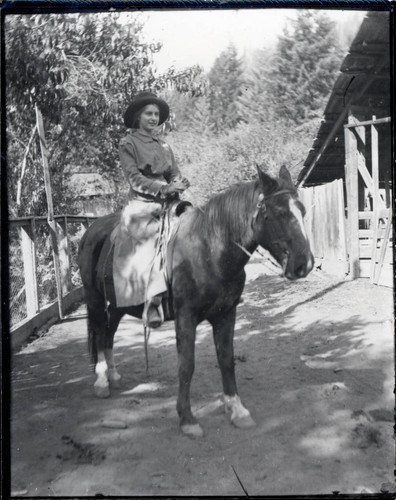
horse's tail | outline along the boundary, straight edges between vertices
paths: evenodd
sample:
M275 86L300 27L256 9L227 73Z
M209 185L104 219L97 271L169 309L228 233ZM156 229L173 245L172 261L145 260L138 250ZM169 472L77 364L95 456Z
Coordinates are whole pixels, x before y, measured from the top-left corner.
M95 366L97 362L98 358L98 355L95 335L95 331L93 327L92 326L92 320L90 316L89 306L88 308L88 314L87 323L88 329L87 327L88 333L88 349L90 358L90 362Z

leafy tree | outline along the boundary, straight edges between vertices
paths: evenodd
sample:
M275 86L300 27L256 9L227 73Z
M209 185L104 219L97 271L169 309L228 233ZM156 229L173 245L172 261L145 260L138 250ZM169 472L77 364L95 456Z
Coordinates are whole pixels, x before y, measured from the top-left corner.
M253 123L251 122L263 123L273 119L273 108L270 104L268 93L268 82L266 76L270 70L270 62L272 54L267 48L256 50L249 59L246 58L244 62L244 80L241 86L240 94L237 99L238 112L241 119L244 123Z
M299 12L296 19L291 21L291 30L288 25L279 39L276 53L272 61L273 69L268 75L269 93L275 111L279 117L288 119L298 124L304 123L321 115L341 64L342 52L338 44L334 23L323 13L315 11L304 10Z
M87 14L20 15L7 17L5 25L8 162L10 203L14 213L40 215L45 212L40 159L37 153L37 143L31 144L34 149L26 156L22 203L16 207L16 186L21 177L23 159L35 122L34 104L38 105L44 117L47 138L50 154L50 164L57 211L70 211L73 193L65 189L66 173L82 168L86 171L100 172L117 180L120 186L124 185L117 159L118 142L123 129L122 115L128 102L137 91L147 89L160 93L170 85L178 91L200 94L200 83L196 81L201 69L195 67L178 73L173 70L158 76L151 56L161 48L160 44L148 44L142 38L142 25L134 14L123 15L122 22L118 13Z
M209 88L208 92L209 100L209 108L212 122L217 132L226 129L233 129L241 120L237 104L237 98L241 95L242 73L242 65L240 59L238 58L235 46L231 44L225 51L223 51L215 61L213 66L208 75L209 81Z

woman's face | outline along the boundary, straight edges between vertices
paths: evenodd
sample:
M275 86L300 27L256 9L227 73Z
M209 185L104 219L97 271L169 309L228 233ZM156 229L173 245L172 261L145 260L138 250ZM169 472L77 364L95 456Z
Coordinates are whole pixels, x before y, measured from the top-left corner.
M159 121L159 107L154 104L150 104L145 106L142 111L139 118L139 129L147 133L151 134L158 125Z

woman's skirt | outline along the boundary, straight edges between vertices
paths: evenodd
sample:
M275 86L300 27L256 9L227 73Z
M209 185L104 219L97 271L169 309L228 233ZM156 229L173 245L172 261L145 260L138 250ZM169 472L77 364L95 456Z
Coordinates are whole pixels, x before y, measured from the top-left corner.
M113 263L113 273L117 307L125 307L137 305L150 301L152 297L167 291L164 257L161 244L166 228L166 219L161 205L151 201L131 200L122 212L120 224L115 240Z

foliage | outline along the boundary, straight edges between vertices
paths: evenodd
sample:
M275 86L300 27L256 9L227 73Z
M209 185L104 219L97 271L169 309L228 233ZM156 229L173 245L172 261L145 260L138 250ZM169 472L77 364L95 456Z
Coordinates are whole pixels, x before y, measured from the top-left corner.
M225 189L234 183L253 179L257 172L257 165L271 175L277 176L281 165L285 164L289 169L295 181L301 169L312 139L311 135L301 134L293 127L281 121L273 123L262 123L258 121L249 123L241 123L227 133L217 136L209 132L199 134L192 130L185 130L170 134L167 140L175 152L176 158L184 173L189 179L192 185L186 194L187 198L194 203L199 204L206 202L211 195Z
M171 105L171 120L162 128L167 140L173 147L181 169L192 183L191 193L200 201L235 181L247 179L254 175L256 162L274 174L284 162L297 172L306 156L340 63L340 52L334 33L334 26L323 13L303 11L284 31L274 52L264 47L241 60L232 44L219 55L206 78L199 65L178 73L172 66L163 76L157 74L152 55L161 49L160 44L145 43L139 16L123 13L123 22L118 13L17 16L7 19L5 28L8 155L11 208L20 215L39 215L46 213L39 145L36 139L27 155L21 207L16 206L16 186L21 177L22 160L35 122L34 103L39 106L44 116L55 202L57 212L73 212L73 194L67 187L68 175L77 172L95 172L113 180L118 190L114 195L114 207L119 208L124 202L123 195L127 188L118 164L118 141L124 133L122 119L126 104L136 91L149 88L164 97Z
M314 12L305 12L297 17L280 38L274 54L267 48L263 48L242 61L237 58L235 48L231 46L217 58L209 75L208 98L203 97L177 104L183 110L177 130L168 137L174 148L181 167L192 183L191 196L199 203L206 201L210 194L223 189L235 182L251 179L256 174L256 164L275 176L281 165L286 164L291 172L293 179L297 178L319 125L324 107L341 62L341 53L334 35L334 26L325 15Z
M210 116L216 132L220 132L225 129L232 129L242 120L238 110L237 101L241 93L242 75L242 67L241 62L237 56L236 47L232 44L217 57L211 70L208 75L209 81L209 106Z
M171 82L174 89L197 95L201 93L200 67L193 67L177 74L172 68L165 75L157 75L151 56L161 48L160 44L147 44L142 37L142 25L136 16L123 17L122 24L118 13L88 14L81 15L69 14L55 15L20 15L7 18L5 34L6 50L6 83L9 181L10 203L15 213L38 215L45 212L45 206L40 172L40 160L36 150L28 156L23 203L20 207L16 207L15 188L21 173L22 159L35 122L34 105L38 105L44 117L48 147L51 153L50 162L54 194L58 211L67 211L72 201L65 184L67 169L99 172L123 183L117 160L118 142L123 131L122 116L128 102L138 90L149 89L159 93ZM27 186L34 195L28 197Z
M291 21L292 27L287 26L279 40L276 52L272 62L273 68L269 73L267 81L272 104L278 117L288 119L300 124L317 117L321 115L325 104L335 80L341 62L342 52L338 44L335 29L335 25L325 14L315 11L299 11L296 19Z
M274 110L269 104L269 90L266 76L270 72L271 52L268 48L255 51L249 59L245 57L243 68L243 79L240 94L237 99L237 103L240 119L245 123L256 122L263 123L271 121L274 117Z

